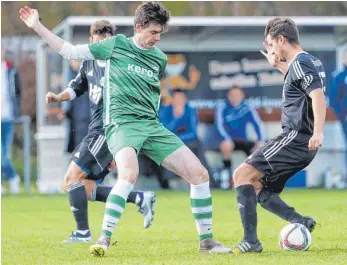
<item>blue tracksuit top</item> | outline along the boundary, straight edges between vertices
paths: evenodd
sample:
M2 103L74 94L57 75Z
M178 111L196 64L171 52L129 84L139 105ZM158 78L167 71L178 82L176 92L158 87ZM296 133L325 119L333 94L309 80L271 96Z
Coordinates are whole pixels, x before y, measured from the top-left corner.
M215 113L215 121L218 133L222 138L223 140L242 139L247 140L246 127L247 123L251 123L255 130L259 141L264 141L263 134L261 123L261 120L256 110L252 107L245 101L242 101L239 106L234 106L230 104L229 100L225 100L222 104L217 105Z
M174 116L173 109L173 105L161 105L159 112L159 119L163 124L166 128L175 134L185 143L194 141L198 139L197 131L198 127L198 117L196 109L186 104L184 112L182 116L178 118Z

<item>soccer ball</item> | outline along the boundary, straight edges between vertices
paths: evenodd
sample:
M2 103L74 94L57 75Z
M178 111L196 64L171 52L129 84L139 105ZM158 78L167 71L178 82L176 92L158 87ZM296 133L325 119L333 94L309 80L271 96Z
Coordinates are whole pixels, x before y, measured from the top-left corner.
M310 232L309 231L304 225L297 223L287 224L281 231L280 234L280 246L282 250L291 251L306 251L310 246L312 241Z

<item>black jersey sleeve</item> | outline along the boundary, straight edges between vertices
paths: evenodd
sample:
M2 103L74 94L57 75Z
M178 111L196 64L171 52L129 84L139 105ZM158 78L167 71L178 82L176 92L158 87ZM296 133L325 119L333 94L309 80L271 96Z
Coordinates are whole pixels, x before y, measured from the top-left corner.
M79 71L76 77L69 82L68 88L69 88L73 89L76 94L76 98L77 97L81 96L84 92L88 91L88 84L86 74L86 61L82 61Z
M293 79L296 80L300 88L308 94L312 91L319 88L323 89L324 86L322 78L318 70L310 61L302 60L295 60L292 65L293 69Z

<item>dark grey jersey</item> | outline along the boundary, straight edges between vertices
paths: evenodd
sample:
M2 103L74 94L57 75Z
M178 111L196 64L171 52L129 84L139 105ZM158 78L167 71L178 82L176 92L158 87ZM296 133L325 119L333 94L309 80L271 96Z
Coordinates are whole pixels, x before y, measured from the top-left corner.
M94 61L82 61L79 72L75 79L71 80L68 86L70 88L74 91L77 97L81 96L84 92L89 92L90 112L90 122L89 126L88 133L92 132L96 132L99 134L104 134L102 114L103 114L103 93L102 91L104 83L104 78L105 62L96 60Z
M282 102L283 103L281 124L284 131L293 130L307 134L313 134L314 116L313 117L312 101L308 94L316 89L322 89L325 93L326 81L326 76L323 65L320 60L308 53L304 52L298 54L291 64L285 77L285 81L283 89Z

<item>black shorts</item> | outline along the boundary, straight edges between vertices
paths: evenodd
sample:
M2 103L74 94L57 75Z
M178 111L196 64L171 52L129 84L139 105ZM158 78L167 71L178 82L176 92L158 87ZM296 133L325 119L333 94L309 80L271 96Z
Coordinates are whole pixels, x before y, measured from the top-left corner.
M89 133L82 141L79 145L74 151L71 156L72 161L73 161L84 171L88 174L87 178L95 180L102 179L106 176L109 171L109 166L112 161L113 157L108 148L105 136L100 134Z
M239 150L245 152L248 157L250 155L252 151L255 146L255 142L247 140L239 139L232 139L232 140L234 144L234 150Z
M316 155L317 151L309 151L308 146L311 135L303 134L296 131L291 131L283 133L277 137L271 140L263 147L255 151L252 155L247 158L246 162L265 174L265 175L260 181L264 186L266 188L274 192L279 193L282 191L288 179L296 173L309 165Z

